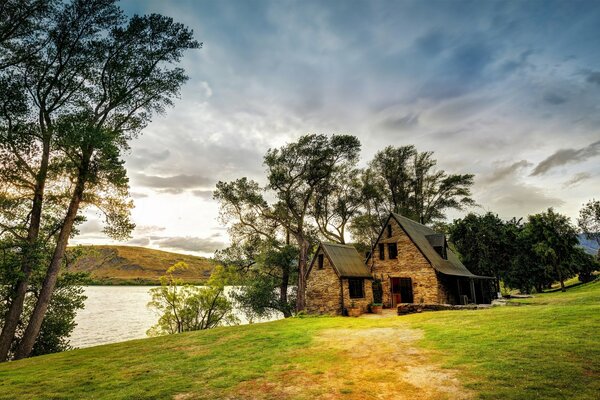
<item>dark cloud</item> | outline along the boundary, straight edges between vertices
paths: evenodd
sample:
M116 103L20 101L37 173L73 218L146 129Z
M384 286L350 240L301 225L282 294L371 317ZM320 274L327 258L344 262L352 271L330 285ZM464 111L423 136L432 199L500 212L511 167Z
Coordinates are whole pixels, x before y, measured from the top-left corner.
M444 48L446 42L447 36L438 30L434 30L427 33L417 38L414 43L414 46L417 51L424 54L426 56L437 56Z
M160 232L166 230L166 228L161 226L153 225L137 225L134 234L137 235L147 235L153 233Z
M560 149L537 165L531 175L533 176L545 174L551 169L563 165L581 162L600 154L600 140L585 147L578 149Z
M485 208L499 213L504 218L520 217L541 211L550 207L558 207L565 204L564 200L550 195L543 189L538 187L520 183L508 182L491 191L486 191L479 202L485 205Z
M136 169L145 169L152 165L168 159L171 153L168 149L160 151L153 151L149 149L145 148L137 148L126 158L127 166Z
M137 199L147 198L148 196L147 194L139 192L131 192L130 194L132 198Z
M399 130L408 130L418 125L419 119L419 115L411 113L400 117L390 117L385 119L381 124L387 129L396 131Z
M591 71L593 72L589 72L588 77L587 75L586 80L587 82L595 84L600 85L600 71Z
M495 169L488 177L484 177L483 183L489 184L497 182L505 179L505 178L514 176L519 170L534 165L526 160L522 160L512 164Z
M179 194L185 189L197 188L210 185L215 182L214 180L200 175L187 175L183 174L163 177L164 176L147 175L140 173L134 174L134 182L140 186L152 188L165 193Z
M215 239L214 235L208 238L190 237L163 237L154 241L153 244L163 248L180 249L180 250L200 252L208 253L212 253L217 250L225 247L225 243Z
M563 184L563 187L567 188L576 186L580 184L582 182L591 178L591 174L586 172L580 172L571 177L571 179L570 179Z
M209 200L213 198L213 190L192 190L192 194L205 200Z
M142 237L138 238L135 238L128 241L127 240L127 244L141 246L146 246L150 244L150 240L146 237Z
M553 105L559 105L564 103L568 100L567 99L555 93L546 93L543 98L546 103Z

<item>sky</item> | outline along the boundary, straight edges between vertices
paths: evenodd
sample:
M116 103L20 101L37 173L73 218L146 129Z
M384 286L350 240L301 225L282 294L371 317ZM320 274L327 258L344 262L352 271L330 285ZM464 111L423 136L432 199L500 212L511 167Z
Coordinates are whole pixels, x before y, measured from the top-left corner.
M415 145L419 151L434 151L439 168L451 173L475 173L473 196L479 206L466 211L497 213L501 218L523 217L552 207L575 220L583 203L600 196L600 3L594 1L373 1L125 0L120 3L127 15L157 13L168 15L192 28L203 48L188 52L181 63L190 77L174 107L163 116L156 116L125 156L135 208L131 214L137 226L128 244L207 256L228 243L227 231L218 219L218 204L211 198L215 183L246 176L264 183L263 154L270 148L279 147L307 133L356 135L362 143L361 165L365 165L377 151L387 146ZM102 221L98 214L90 210L74 244L116 243L102 235ZM460 218L465 212L450 211L448 219Z

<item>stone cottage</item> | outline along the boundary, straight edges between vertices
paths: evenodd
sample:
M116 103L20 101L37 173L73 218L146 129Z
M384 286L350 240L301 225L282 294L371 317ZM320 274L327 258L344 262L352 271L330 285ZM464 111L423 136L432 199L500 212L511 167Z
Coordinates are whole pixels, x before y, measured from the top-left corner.
M495 282L493 278L473 275L449 248L445 236L425 226L393 212L388 218L370 253L364 259L353 246L325 243L320 244L307 272L306 310L310 313L329 314L340 314L351 305L359 306L364 312L373 301L373 281L377 280L381 282L383 307L394 307L400 303L424 303L449 304L490 303L495 291Z

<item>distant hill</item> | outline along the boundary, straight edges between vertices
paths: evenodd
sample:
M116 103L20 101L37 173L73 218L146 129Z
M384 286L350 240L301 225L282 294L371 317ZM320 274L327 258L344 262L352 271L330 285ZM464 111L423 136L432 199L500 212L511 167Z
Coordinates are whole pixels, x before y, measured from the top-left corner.
M200 283L208 279L214 266L211 260L206 258L132 246L115 246L104 245L100 246L80 246L68 249L73 256L75 249L82 250L83 254L69 265L69 270L76 272L89 272L94 284L158 284L160 278L170 266L181 261L187 263L189 267L187 270L178 271L175 275L191 283Z
M594 255L598 254L598 248L599 250L598 243L594 240L587 240L585 234L579 234L578 237L580 245L581 245L588 254Z

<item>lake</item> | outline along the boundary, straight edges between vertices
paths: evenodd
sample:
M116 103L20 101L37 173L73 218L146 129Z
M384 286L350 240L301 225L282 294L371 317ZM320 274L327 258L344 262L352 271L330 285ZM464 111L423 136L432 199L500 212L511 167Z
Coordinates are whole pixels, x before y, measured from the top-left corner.
M72 346L81 348L147 337L146 331L157 322L159 316L146 306L151 299L149 291L152 287L144 286L85 286L85 292L87 298L84 309L79 311L76 318L77 325L72 334L70 340ZM247 323L246 318L238 312L240 323ZM271 319L278 319L283 317L278 315ZM226 288L226 292L232 289Z

